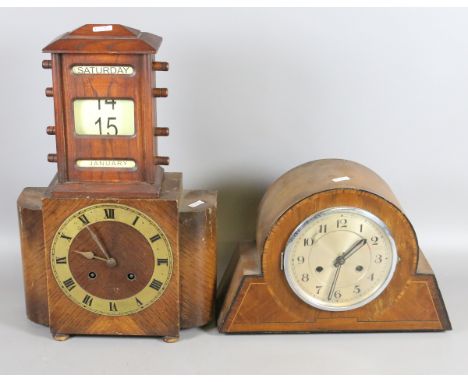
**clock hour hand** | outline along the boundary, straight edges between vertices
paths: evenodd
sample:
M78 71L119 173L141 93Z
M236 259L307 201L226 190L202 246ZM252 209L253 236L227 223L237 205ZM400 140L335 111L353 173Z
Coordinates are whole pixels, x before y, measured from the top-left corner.
M109 267L113 267L117 264L115 259L111 258L107 259L102 257L97 256L92 252L83 251L79 251L75 250L74 252L77 253L90 260L95 259L100 260L106 262L106 263Z
M343 254L337 257L334 262L334 266L337 267L345 264L346 260L348 259L367 243L367 239L361 239L356 242L347 250L343 252Z
M335 291L336 285L341 268L341 266L345 264L345 261L349 258L367 243L367 239L361 239L356 242L346 251L342 255L337 257L334 262L334 266L337 268L334 277L328 296L329 301L332 299L334 291Z
M107 259L102 257L96 256L93 252L83 251L78 251L76 250L73 252L77 253L90 260L95 259L101 260L106 262L109 260Z
M361 248L365 245L366 245L367 241L366 239L361 239L356 242L346 251L345 251L342 256L344 262Z

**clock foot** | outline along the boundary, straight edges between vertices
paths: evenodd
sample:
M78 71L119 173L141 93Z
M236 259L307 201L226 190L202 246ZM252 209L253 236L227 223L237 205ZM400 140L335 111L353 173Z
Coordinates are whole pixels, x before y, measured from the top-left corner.
M162 338L165 343L174 343L178 341L179 340L179 336L166 336Z
M59 341L64 341L69 339L71 335L59 333L54 333L53 336L54 340Z

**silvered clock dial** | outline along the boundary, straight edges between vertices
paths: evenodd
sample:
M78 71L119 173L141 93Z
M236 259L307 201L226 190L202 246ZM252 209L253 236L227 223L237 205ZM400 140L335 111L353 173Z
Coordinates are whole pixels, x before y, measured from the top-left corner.
M327 209L314 214L298 225L289 238L284 253L284 271L288 284L297 296L308 304L322 310L335 311L351 310L365 305L380 295L392 279L398 260L397 251L391 233L383 221L371 213L362 209L349 207L338 207Z

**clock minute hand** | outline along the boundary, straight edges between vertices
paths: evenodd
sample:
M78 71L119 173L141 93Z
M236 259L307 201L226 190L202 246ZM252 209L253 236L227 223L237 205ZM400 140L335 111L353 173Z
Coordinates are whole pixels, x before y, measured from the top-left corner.
M86 227L90 234L93 240L98 246L102 253L104 254L107 259L110 259L110 257L102 244L98 237L91 228L87 225L84 227Z
M117 263L115 259L111 257L110 257L99 238L98 237L92 229L87 225L84 227L86 227L92 238L98 246L102 253L105 255L106 259L106 263L109 267L113 267L117 265Z
M328 296L328 301L330 301L332 299L335 289L337 281L341 268L341 264L336 264L335 262L335 266L337 267L334 277Z
M367 243L367 239L361 239L353 244L351 247L340 256L337 257L334 262L334 266L337 268L334 277L328 296L329 301L332 299L336 286L337 281L339 276L342 265L344 265L346 260L349 258Z

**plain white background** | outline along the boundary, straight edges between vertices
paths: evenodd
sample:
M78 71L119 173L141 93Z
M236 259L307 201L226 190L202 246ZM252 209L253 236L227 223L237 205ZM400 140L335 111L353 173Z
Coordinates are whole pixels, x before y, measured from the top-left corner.
M468 372L464 345L468 339L467 275L468 187L466 151L468 116L468 9L353 9L2 9L0 13L0 119L1 123L0 282L0 372L103 373L457 373ZM170 97L158 101L158 125L171 127L171 137L160 139L160 154L172 157L168 171L183 171L186 188L219 189L219 267L221 271L237 241L254 238L257 205L268 184L290 168L310 160L334 157L356 160L377 172L390 184L415 227L421 245L437 275L454 330L444 333L293 335L219 335L214 327L183 332L180 343L169 345L152 338L117 338L75 337L63 344L52 341L48 329L27 321L25 315L15 199L25 186L47 186L56 169L46 161L47 153L55 152L54 139L45 134L45 126L53 124L53 102L44 96L44 88L51 85L51 73L41 69L42 48L54 38L85 23L119 23L160 35L164 38L158 59L170 61L171 71L159 74L158 87L169 87Z

